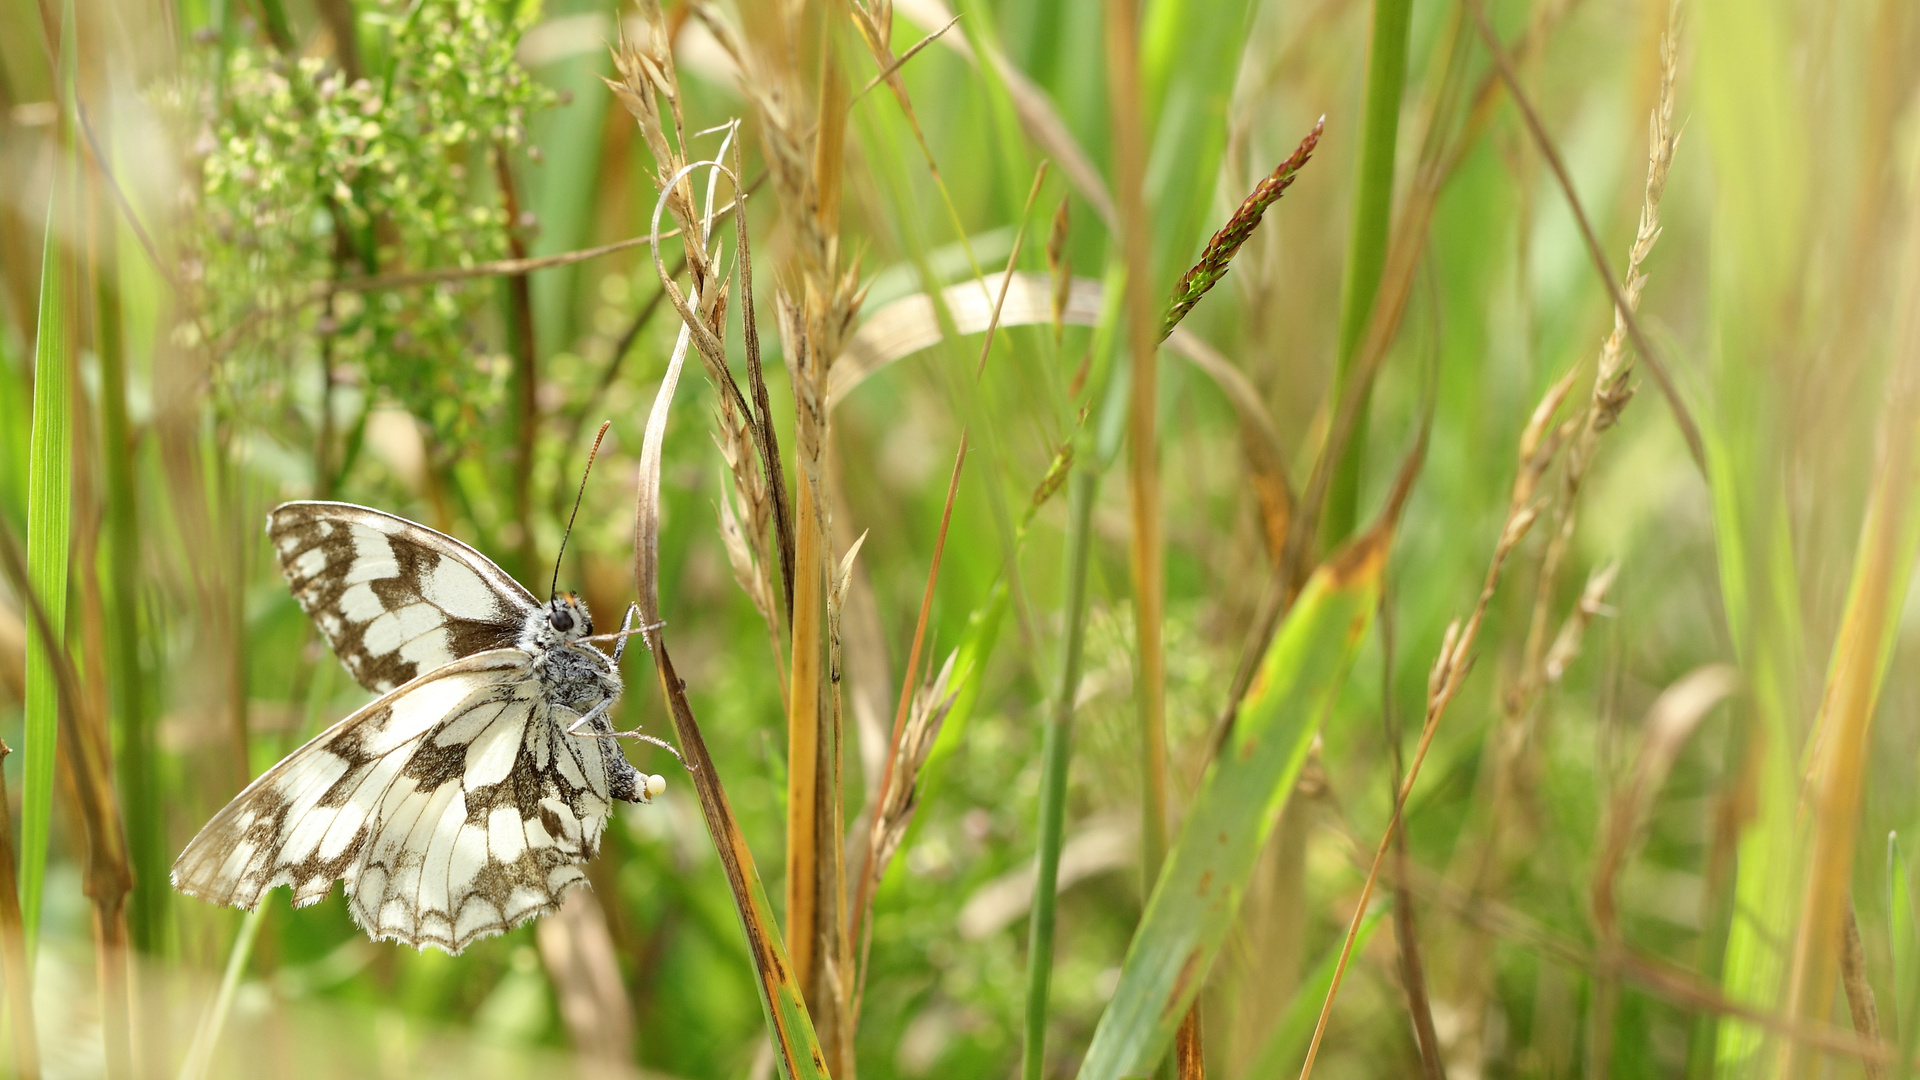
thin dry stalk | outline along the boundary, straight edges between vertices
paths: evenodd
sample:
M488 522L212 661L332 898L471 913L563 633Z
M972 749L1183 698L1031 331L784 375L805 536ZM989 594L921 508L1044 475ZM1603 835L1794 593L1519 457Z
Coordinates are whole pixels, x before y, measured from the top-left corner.
M1578 500L1597 451L1600 436L1615 425L1634 392L1629 385L1632 361L1625 348L1628 328L1619 308L1615 310L1614 327L1603 343L1597 360L1594 384L1584 424L1568 447L1553 529L1541 563L1518 700L1523 708L1550 677L1543 656L1554 588L1572 540L1578 517ZM1638 227L1629 255L1623 289L1628 310L1637 311L1648 277L1641 269L1661 234L1660 204L1682 133L1674 126L1675 88L1678 64L1676 29L1678 1L1670 5L1667 28L1661 39L1661 69L1658 95L1648 123L1648 162Z
M1394 925L1399 954L1399 970L1425 1080L1446 1080L1439 1040L1432 1015L1414 909L1414 898L1408 880L1409 855L1404 830L1396 830L1394 842ZM1390 753L1392 793L1399 790L1404 766L1401 749L1403 732L1398 709L1394 706L1393 679L1396 643L1392 578L1384 580L1376 620L1382 641L1382 720Z
M16 1073L24 1080L36 1080L40 1076L36 1026L33 1005L33 982L27 958L12 837L12 822L3 769L0 769L0 973L4 974ZM4 742L0 742L0 767L12 750Z
M860 945L860 970L853 1010L856 1023L864 994L871 929L869 915L875 889L898 842L897 837L889 847L888 838L897 827L902 837L907 821L889 822L884 815L888 806L897 806L903 814L911 815L914 805L912 793L917 789L917 773L925 755L902 755L912 708L920 696L911 691L918 668L966 451L964 439L956 451L923 597L907 659L901 697L896 712L890 749L885 762L873 813L853 911L849 937ZM896 770L911 764L910 772L896 779Z
M1508 514L1497 539L1478 600L1464 624L1457 619L1449 625L1429 677L1426 711L1422 733L1406 775L1395 796L1392 812L1378 845L1356 906L1300 1074L1302 1080L1310 1076L1352 949L1388 849L1401 822L1406 803L1442 717L1471 670L1474 646L1507 560L1537 519L1540 509L1536 496L1539 485L1568 435L1564 427L1553 425L1552 420L1572 388L1572 371L1549 388L1534 411L1520 439L1518 471L1510 495Z
M1128 421L1128 488L1131 519L1129 561L1137 655L1135 689L1141 751L1143 892L1152 892L1168 845L1168 773L1165 723L1164 588L1164 545L1157 432L1157 344L1178 318L1154 325L1151 228L1144 200L1146 145L1140 89L1138 11L1134 0L1110 0L1105 6L1105 50L1116 192L1127 297L1123 315L1129 348L1131 380ZM1180 1038L1198 1044L1199 1007L1197 1000L1183 1020Z
M985 280L971 243L971 237L960 216L922 129L899 71L904 64L926 46L943 35L960 20L958 14L924 37L896 59L891 52L893 6L891 0L851 0L850 11L853 22L881 71L850 99L855 101L883 81L888 85L913 133L929 173L940 195L952 227L976 279Z
M592 889L574 889L567 894L558 913L536 924L536 943L555 991L558 1008L581 1064L583 1080L624 1080L631 1075L634 1050L633 1020L629 996L619 970L616 950L605 912Z
M1488 19L1482 0L1464 0L1500 75L1519 110L1539 153L1549 166L1575 218L1591 260L1607 288L1617 316L1648 371L1665 396L1695 464L1704 475L1707 468L1704 443L1697 426L1671 378L1669 366L1645 334L1619 280L1612 271L1590 221L1574 189L1571 178L1517 76L1511 60Z
M1409 880L1417 893L1467 926L1487 934L1519 943L1553 962L1588 976L1617 978L1684 1010L1738 1019L1811 1048L1867 1061L1890 1063L1898 1060L1899 1048L1885 1040L1874 1042L1824 1021L1802 1020L1727 998L1717 983L1665 960L1625 948L1609 960L1591 953L1584 947L1500 901L1480 898L1427 867L1408 861ZM1356 869L1362 868L1358 838L1348 831Z

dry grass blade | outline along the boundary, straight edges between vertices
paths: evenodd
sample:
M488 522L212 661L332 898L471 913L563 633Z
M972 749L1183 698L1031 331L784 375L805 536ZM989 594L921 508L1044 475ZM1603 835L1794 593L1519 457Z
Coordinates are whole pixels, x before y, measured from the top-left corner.
M1164 562L1157 415L1157 344L1164 334L1154 320L1151 247L1152 231L1144 200L1147 134L1143 129L1140 89L1137 11L1131 0L1110 0L1105 7L1105 50L1122 264L1125 270L1126 303L1122 307L1131 376L1127 430L1129 504L1131 519L1129 554L1137 658L1135 692L1140 731L1143 829L1142 838L1143 869L1149 888L1159 872L1167 844L1167 754L1165 728L1165 660L1163 646Z
M1617 793L1604 823L1599 855L1590 892L1590 905L1603 962L1609 962L1625 948L1617 926L1616 881L1648 816L1654 799L1687 739L1714 707L1739 689L1739 673L1728 665L1714 664L1690 672L1665 690L1649 710L1642 743L1627 784ZM1588 1076L1610 1076L1619 982L1607 972L1597 978L1591 1006L1592 1020L1588 1043Z
M1226 275L1231 260L1259 224L1266 210L1282 196L1311 157L1324 130L1325 120L1323 115L1292 154L1254 188L1222 228L1211 237L1198 260L1186 273L1175 288L1173 300L1166 314L1162 330L1163 339L1180 322L1206 292Z
M960 21L961 15L954 15L948 22L924 36L902 53L890 61L852 96L850 104L858 101L882 82L887 82L910 113L910 103L897 77L898 71L924 48L938 39ZM868 14L855 5L856 24L877 56L885 49L886 36L884 31L868 37ZM915 120L914 125L917 133L918 125Z
M1699 429L1673 381L1670 369L1663 357L1643 331L1623 287L1613 273L1564 164L1516 74L1511 60L1487 18L1482 0L1463 0L1469 7L1480 34L1542 157L1546 160L1574 216L1591 259L1608 290L1618 318L1667 401L1696 466L1704 475L1707 469L1705 446Z
M1806 796L1813 824L1787 990L1788 1013L1798 1017L1825 1018L1838 972L1843 920L1870 752L1869 737L1900 618L1900 603L1908 592L1920 530L1914 503L1920 484L1920 210L1910 209L1905 263L1897 296L1902 307L1880 419L1878 457L1861 526L1852 577L1811 739ZM1781 1076L1799 1077L1810 1064L1803 1048L1795 1042L1782 1048Z
M1449 625L1429 677L1429 690L1422 732L1406 774L1395 796L1393 809L1375 853L1350 922L1332 984L1328 989L1300 1075L1302 1080L1310 1077L1356 936L1387 853L1441 719L1472 666L1473 648L1508 557L1524 538L1540 512L1536 500L1537 488L1565 439L1564 431L1551 422L1572 389L1574 372L1570 372L1545 392L1520 439L1518 471L1511 491L1508 510L1476 604L1464 623L1457 620Z
M1642 743L1627 784L1615 796L1604 827L1590 900L1593 917L1603 941L1617 941L1614 889L1617 874L1625 862L1651 808L1651 804L1688 737L1716 705L1739 690L1740 674L1728 665L1714 664L1691 671L1666 689L1648 711Z

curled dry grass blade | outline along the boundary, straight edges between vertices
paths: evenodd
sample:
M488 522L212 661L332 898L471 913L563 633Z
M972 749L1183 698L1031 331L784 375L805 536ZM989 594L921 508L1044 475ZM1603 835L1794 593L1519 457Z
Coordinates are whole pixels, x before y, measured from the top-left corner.
M1623 946L1617 922L1616 884L1619 872L1626 863L1656 796L1688 738L1713 708L1736 691L1740 683L1736 669L1716 663L1691 672L1667 688L1648 711L1641 746L1627 782L1615 796L1604 820L1599 854L1590 891L1590 909L1597 933L1603 966L1609 966ZM1588 1076L1610 1076L1618 982L1604 972L1596 980L1588 1045Z

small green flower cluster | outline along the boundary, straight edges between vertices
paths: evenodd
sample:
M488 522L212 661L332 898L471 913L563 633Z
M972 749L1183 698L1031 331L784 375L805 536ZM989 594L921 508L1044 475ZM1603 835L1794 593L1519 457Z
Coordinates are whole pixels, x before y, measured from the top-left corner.
M193 270L218 360L216 375L228 401L264 399L298 415L318 416L320 386L376 386L452 443L471 437L506 368L480 323L497 291L492 281L460 281L328 294L329 282L467 266L507 256L509 222L495 164L527 139L527 115L554 98L515 61L514 48L525 19L501 16L480 0L418 0L402 18L382 22L371 13L362 23L385 31L374 70L358 80L318 57L291 58L264 45L232 47L203 81ZM323 364L327 380L292 377Z

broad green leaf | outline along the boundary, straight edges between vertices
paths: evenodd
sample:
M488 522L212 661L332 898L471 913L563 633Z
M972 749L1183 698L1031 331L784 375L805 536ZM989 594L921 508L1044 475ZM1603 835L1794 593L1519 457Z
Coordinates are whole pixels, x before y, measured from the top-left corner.
M1203 985L1212 962L1235 919L1252 868L1290 794L1314 736L1336 700L1375 611L1390 532L1375 531L1315 573L1277 633L1234 723L1202 780L1127 953L1115 995L1100 1020L1079 1074L1081 1080L1106 1080L1147 1075L1166 1054L1178 1024Z

